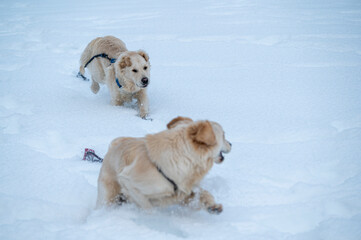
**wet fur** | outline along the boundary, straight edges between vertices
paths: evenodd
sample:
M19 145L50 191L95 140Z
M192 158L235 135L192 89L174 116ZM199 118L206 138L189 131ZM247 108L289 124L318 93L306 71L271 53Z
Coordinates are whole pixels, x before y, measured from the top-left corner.
M128 51L124 42L117 38L112 36L107 36L105 37L99 37L91 41L87 46L81 55L79 72L84 76L85 70L85 64L94 56L101 53L105 53L111 58L117 59L115 63L111 64L108 59L99 57L94 59L87 67L91 74L92 83L91 88L92 92L96 94L100 88L100 84L106 84L109 90L111 97L111 104L119 106L124 104L126 102L130 102L133 98L137 99L140 117L144 118L149 114L149 110L147 92L147 88L142 86L141 79L145 77L150 79L150 66L148 54L144 50L132 51ZM115 80L117 77L123 88L119 88ZM132 72L135 68L138 72Z
M225 140L222 128L218 123L207 121L200 121L194 122L188 118L179 117L168 123L168 129L156 134L150 134L142 138L130 138L122 137L113 140L105 157L98 180L98 192L97 207L117 203L120 195L128 202L132 202L145 209L150 209L156 206L166 206L172 204L191 204L197 208L205 209L212 213L220 213L222 209L222 204L216 204L212 195L206 190L199 188L198 192L193 191L212 167L214 162L219 163L224 160L220 158L220 152L228 153L231 149L230 143ZM157 170L157 166L171 179L177 184L178 189L175 193L173 185Z

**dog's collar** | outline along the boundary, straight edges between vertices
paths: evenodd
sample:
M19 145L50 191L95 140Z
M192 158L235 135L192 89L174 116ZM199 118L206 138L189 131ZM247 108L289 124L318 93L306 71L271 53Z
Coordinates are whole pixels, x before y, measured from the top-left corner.
M116 80L116 83L119 88L122 88L122 85L120 85L119 80L118 78L114 79Z
M164 178L168 180L173 186L174 191L175 193L178 189L178 186L177 185L173 180L166 176L162 170L157 166L156 167L159 172L160 173L162 174Z

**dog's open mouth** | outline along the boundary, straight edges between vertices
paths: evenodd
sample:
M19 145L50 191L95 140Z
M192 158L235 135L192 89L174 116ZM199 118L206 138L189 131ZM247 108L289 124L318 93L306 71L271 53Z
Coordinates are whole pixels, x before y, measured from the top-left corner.
M219 161L222 162L224 161L224 158L222 150L219 155Z

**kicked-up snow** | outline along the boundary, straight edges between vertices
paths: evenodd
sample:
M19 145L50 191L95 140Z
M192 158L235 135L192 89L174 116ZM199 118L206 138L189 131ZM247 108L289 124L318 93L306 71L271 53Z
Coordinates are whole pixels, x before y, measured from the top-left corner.
M338 239L361 240L361 2L353 0L259 1L244 0L206 1L90 1L19 0L0 2L0 239L58 239L246 239L329 240ZM171 119L179 115L198 119L207 119L220 122L234 147L221 165L215 165L202 182L202 186L211 192L225 210L219 215L211 215L206 212L176 206L144 212L132 204L108 209L94 210L100 164L81 161L84 148L92 148L103 157L111 140L120 136L139 137L164 130ZM150 116L154 121L145 121L137 116L136 103L118 107L110 106L110 95L104 85L96 96L90 90L90 83L75 77L78 70L80 55L88 42L97 36L113 35L123 40L130 50L144 49L149 55L152 68L149 88Z

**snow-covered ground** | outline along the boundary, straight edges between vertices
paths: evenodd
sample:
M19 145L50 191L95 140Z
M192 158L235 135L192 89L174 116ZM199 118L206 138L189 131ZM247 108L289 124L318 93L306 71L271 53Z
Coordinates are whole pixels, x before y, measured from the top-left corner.
M334 239L361 240L361 2L348 0L327 0L159 1L84 1L17 0L0 2L0 239L60 239L274 239ZM110 140L119 136L141 136L163 130L167 122L178 115L218 121L224 128L233 148L223 164L214 166L202 183L224 207L222 215L210 215L204 211L193 212L186 208L171 207L146 213L133 206L124 206L113 209L95 211L96 185L100 164L81 161L83 149L87 147L94 148L99 155L105 155ZM80 54L90 40L103 35L114 35L124 40L130 50L144 49L149 53L152 66L149 93L152 122L139 119L135 106L117 107L111 106L109 93L104 86L96 96L89 90L90 83L76 78Z

